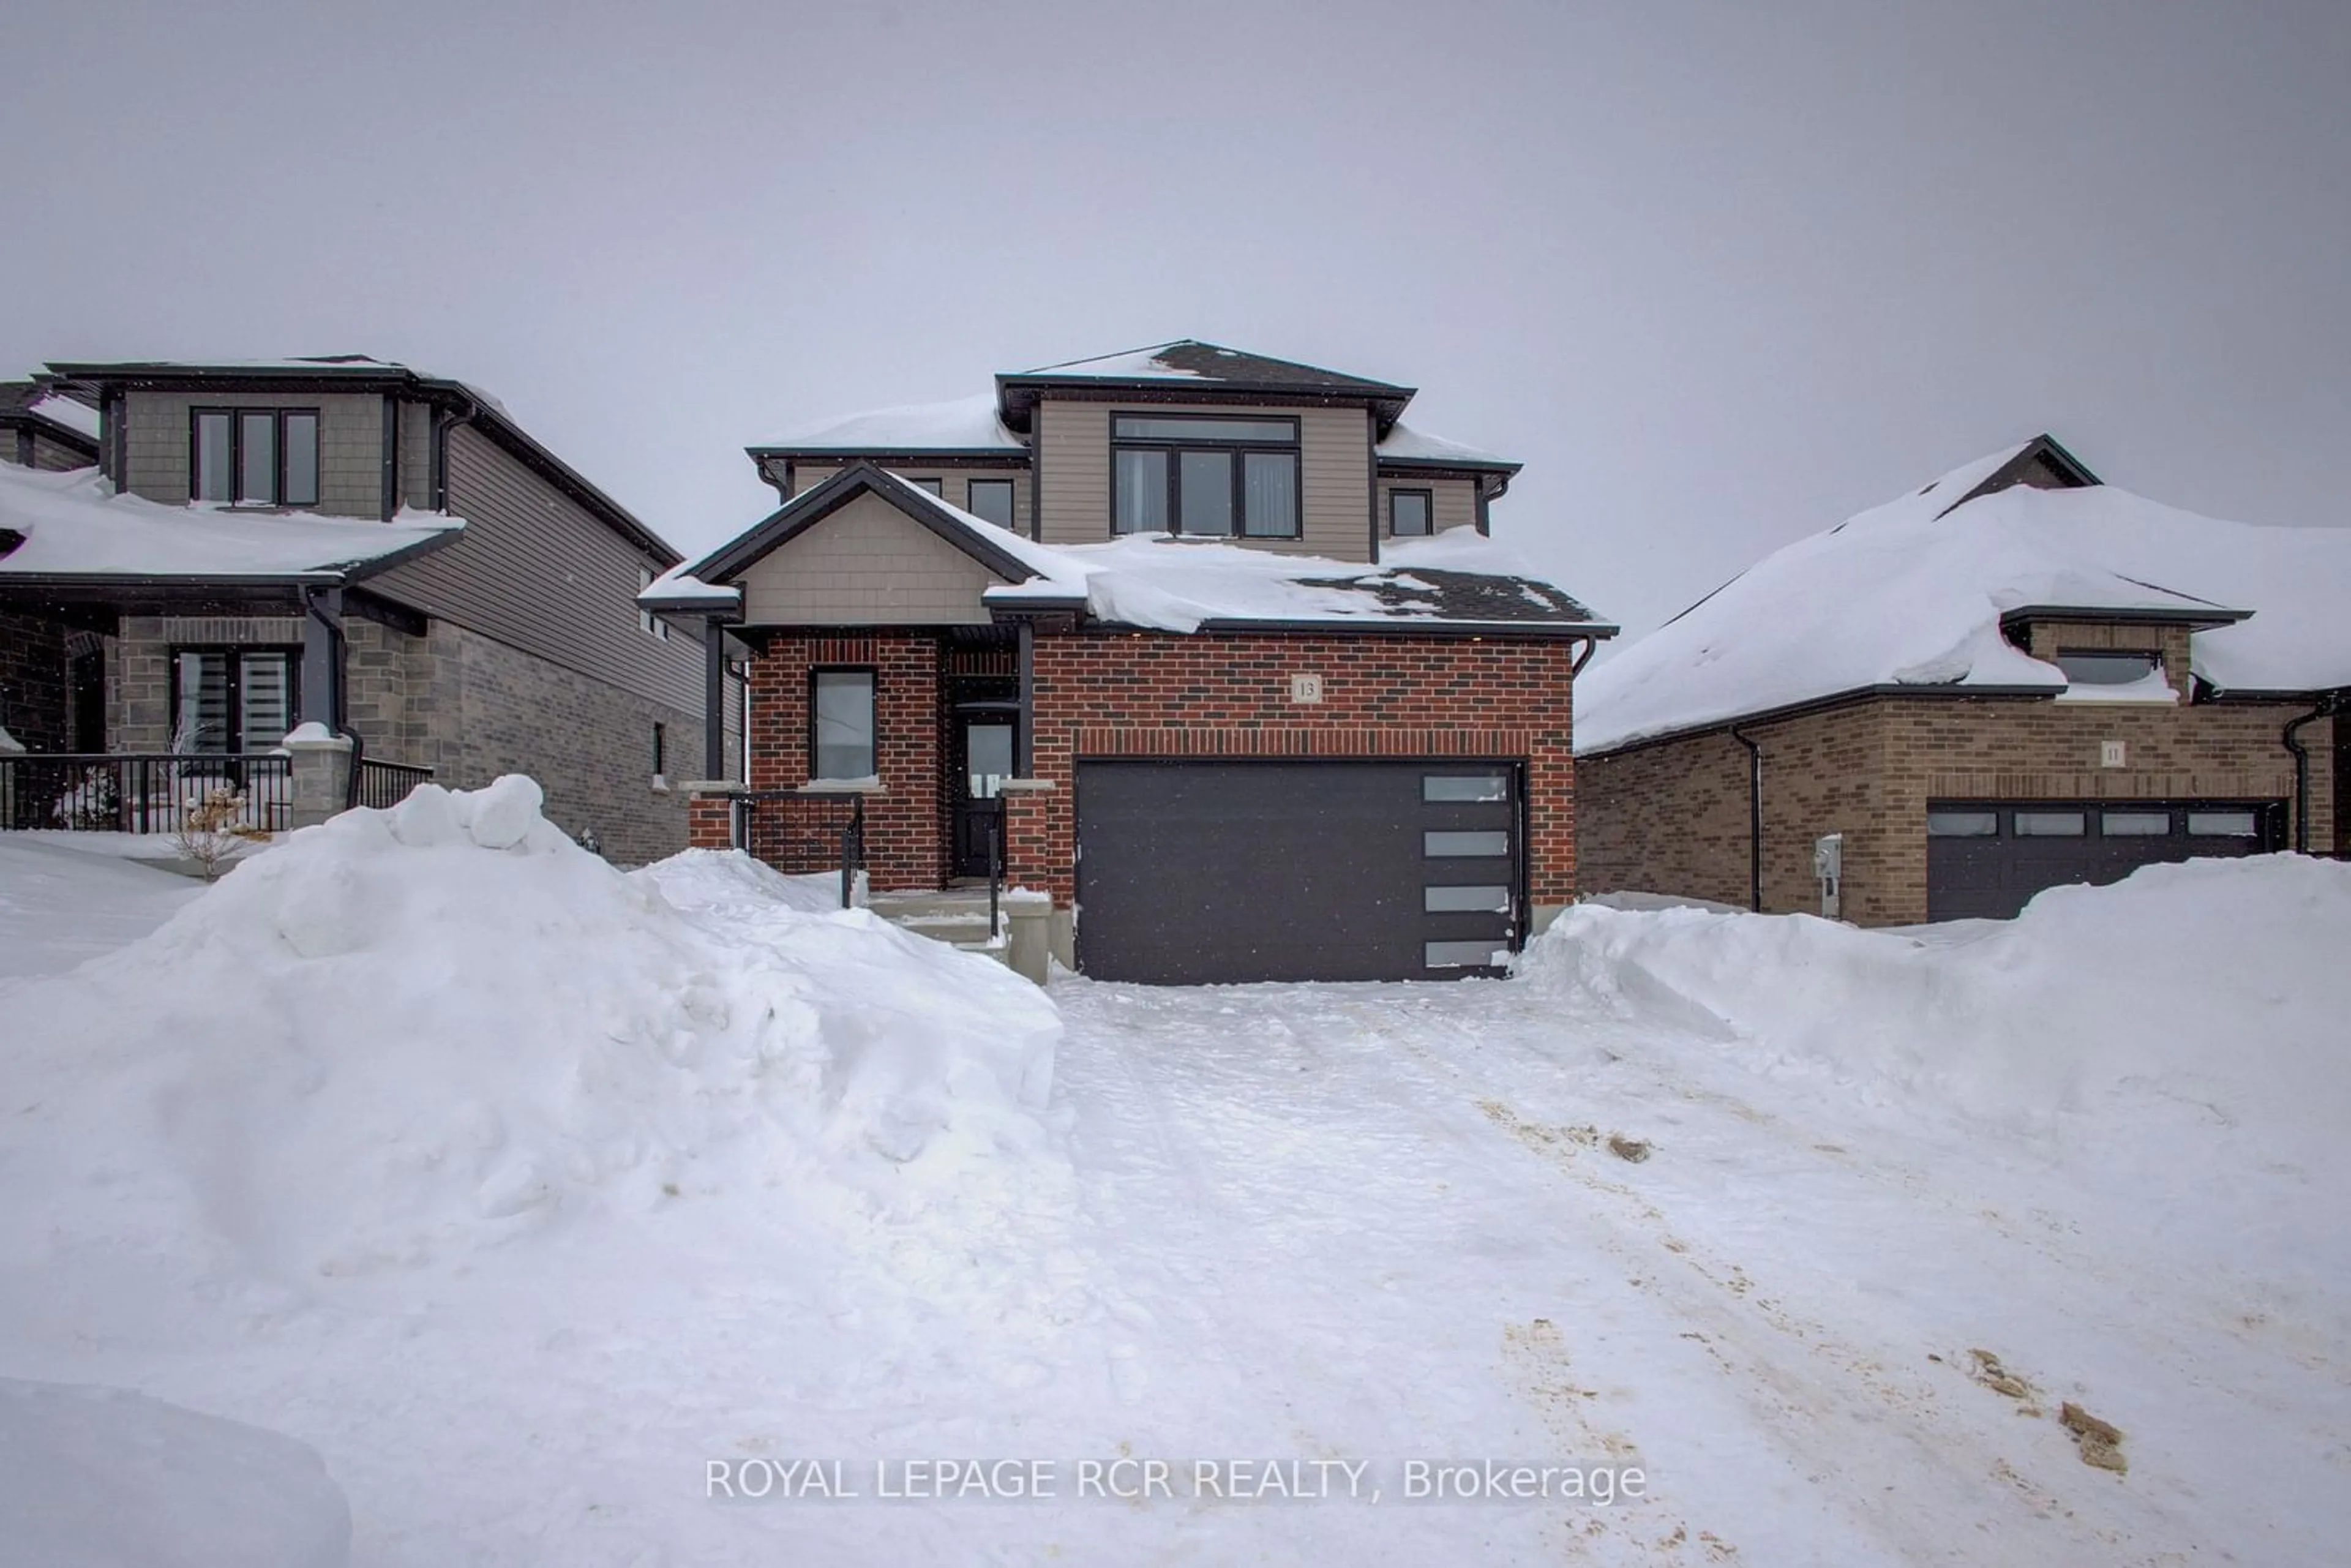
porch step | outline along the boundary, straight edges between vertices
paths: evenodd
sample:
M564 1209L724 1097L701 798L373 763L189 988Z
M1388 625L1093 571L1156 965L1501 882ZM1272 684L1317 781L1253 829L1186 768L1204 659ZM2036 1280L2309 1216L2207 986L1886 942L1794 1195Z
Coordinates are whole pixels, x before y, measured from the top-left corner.
M984 953L1000 962L1008 961L1005 947L991 944L987 888L982 888L871 894L866 900L866 907L904 930L966 950Z

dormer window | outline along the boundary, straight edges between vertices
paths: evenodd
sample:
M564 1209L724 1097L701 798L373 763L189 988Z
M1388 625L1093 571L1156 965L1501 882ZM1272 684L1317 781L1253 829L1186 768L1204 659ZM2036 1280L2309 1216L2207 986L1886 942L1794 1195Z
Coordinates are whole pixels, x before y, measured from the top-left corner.
M1173 533L1194 536L1290 539L1301 536L1299 423L1294 417L1186 414L1117 414L1113 418L1113 531L1117 534Z
M2076 685L2111 686L2134 684L2154 674L2158 667L2159 656L2152 652L2103 650L2059 651L2055 661L2070 684Z
M192 411L190 444L191 498L197 501L255 506L314 507L319 502L319 413L315 409L198 409Z

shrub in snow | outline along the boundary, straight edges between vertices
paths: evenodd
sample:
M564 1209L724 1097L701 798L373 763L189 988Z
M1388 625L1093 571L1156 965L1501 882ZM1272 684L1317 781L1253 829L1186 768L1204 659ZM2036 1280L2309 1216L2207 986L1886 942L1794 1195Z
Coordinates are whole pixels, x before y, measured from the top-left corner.
M202 799L186 809L172 833L173 843L183 856L197 863L206 883L216 881L223 868L251 842L266 840L266 833L246 822L246 795L217 785L206 790Z
M814 910L793 883L738 856L702 854L625 875L576 846L540 813L537 784L514 776L469 795L426 784L390 811L354 810L298 833L215 885L147 939L79 971L11 994L10 1115L0 1123L0 1160L20 1198L0 1216L0 1249L26 1258L122 1234L130 1249L223 1251L285 1279L426 1263L451 1248L498 1241L599 1210L649 1213L725 1194L756 1223L862 1226L942 1205L1008 1204L1057 1160L1040 1121L1060 1019L1044 994L999 966L899 931L862 911ZM49 1222L53 1211L80 1215L69 1237Z
M10 1561L83 1568L339 1568L348 1561L352 1522L346 1500L314 1449L287 1436L203 1415L124 1390L0 1379L0 1535Z

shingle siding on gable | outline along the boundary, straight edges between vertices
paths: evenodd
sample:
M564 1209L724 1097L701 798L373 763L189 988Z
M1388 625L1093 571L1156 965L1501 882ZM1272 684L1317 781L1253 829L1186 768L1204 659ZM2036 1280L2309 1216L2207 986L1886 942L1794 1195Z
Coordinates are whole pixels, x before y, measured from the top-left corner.
M991 619L980 601L981 591L999 579L878 495L861 494L741 573L746 623L840 626L985 624Z
M1369 412L1354 407L1263 407L1210 403L1188 404L1083 402L1048 399L1038 407L1041 542L1066 545L1101 542L1111 538L1110 413L1137 408L1155 413L1259 414L1297 417L1301 425L1301 538L1237 540L1257 549L1350 560L1370 559Z
M190 412L196 407L319 409L320 415L320 501L315 510L333 516L381 518L382 401L378 393L162 392L132 390L126 394L125 489L164 505L185 505L191 500Z
M37 431L29 432L30 466L37 470L61 472L91 466L95 461L76 448Z
M370 587L384 595L633 694L698 713L701 706L699 643L680 634L663 641L643 632L633 602L642 570L657 566L602 523L470 425L458 425L447 434L448 507L467 522L458 541L372 580Z

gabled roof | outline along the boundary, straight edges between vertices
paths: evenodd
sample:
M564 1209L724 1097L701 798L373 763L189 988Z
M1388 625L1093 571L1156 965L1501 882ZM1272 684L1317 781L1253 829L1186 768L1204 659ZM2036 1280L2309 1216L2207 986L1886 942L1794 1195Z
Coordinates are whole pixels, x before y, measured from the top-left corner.
M739 538L656 581L638 601L649 609L705 612L751 565L862 496L873 494L1007 582L1019 583L1050 572L1054 566L1053 552L949 505L924 489L870 464L860 461L792 498Z
M68 396L45 382L0 382L0 425L33 428L63 444L95 456L99 431L99 415L94 407Z
M1178 340L1017 372L999 373L996 379L999 416L1015 432L1028 429L1038 400L1049 389L1073 389L1097 392L1126 391L1165 401L1186 391L1240 393L1269 399L1282 397L1306 402L1364 402L1378 413L1380 430L1385 434L1415 394L1415 389L1192 340Z
M2007 634L2022 620L2184 623L2189 628L2193 673L2210 688L2232 694L2318 692L2351 684L2351 624L2338 613L2339 583L2351 580L2351 528L2257 528L2193 516L2098 483L2045 436L1964 465L1928 486L1778 550L1583 678L1576 716L1576 747L1587 755L1879 691L2055 696L2068 690L2063 671L2033 658ZM2063 487L2012 482L2034 462L2045 462Z
M740 591L732 582L752 564L862 495L875 494L1003 580L983 591L980 603L1000 620L1067 615L1106 626L1178 632L1264 630L1354 634L1431 634L1535 638L1604 638L1617 630L1492 541L1463 528L1429 538L1393 541L1381 566L1257 550L1229 542L1136 535L1089 545L1045 547L982 519L872 464L860 463L796 497L741 537L700 560L668 572L637 597L640 606L659 612L722 616L740 609Z
M2047 488L2078 488L2098 486L2103 482L2050 434L2043 433L2016 448L2010 456L1942 509L1944 514L1985 495L1996 493L2022 482ZM2056 483L2044 483L2044 477Z
M679 561L681 553L620 504L516 423L497 398L464 382L428 375L402 364L356 353L276 360L147 361L113 362L53 361L47 368L54 378L99 392L110 385L232 390L290 390L402 392L446 406L637 549L664 566Z

